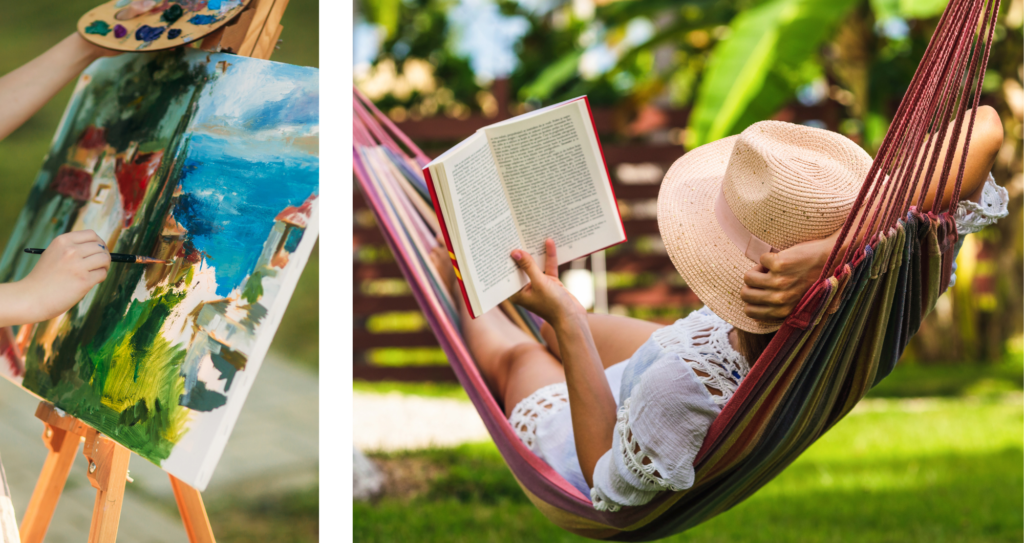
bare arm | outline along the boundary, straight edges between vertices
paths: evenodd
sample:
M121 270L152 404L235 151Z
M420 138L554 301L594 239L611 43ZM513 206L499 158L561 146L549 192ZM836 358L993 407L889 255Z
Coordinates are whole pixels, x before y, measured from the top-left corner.
M762 254L760 264L750 269L744 276L745 285L741 291L741 298L745 303L744 312L754 319L777 320L786 318L795 308L804 294L818 278L839 235L838 231L828 238L802 243L777 253ZM1003 128L997 112L990 106L979 107L967 158L961 192L961 199L979 201L986 180L1003 141ZM943 193L942 208L946 208L951 200L966 138L966 126L965 122ZM940 155L922 210L931 211L936 200L945 152ZM911 202L915 202L920 193L918 188ZM952 122L947 130L952 131ZM927 147L920 152L927 153Z
M0 140L4 139L32 116L68 83L93 61L103 56L118 54L115 52L100 48L86 41L76 33L67 37L36 58L0 78Z
M528 252L516 250L511 253L518 266L526 272L532 282L511 298L513 302L526 307L549 322L555 333L567 383L571 416L578 459L587 484L593 486L593 474L597 461L611 448L616 416L616 405L588 325L586 312L576 299L568 292L557 278L557 260L554 242L549 239L546 243L546 261L543 273Z

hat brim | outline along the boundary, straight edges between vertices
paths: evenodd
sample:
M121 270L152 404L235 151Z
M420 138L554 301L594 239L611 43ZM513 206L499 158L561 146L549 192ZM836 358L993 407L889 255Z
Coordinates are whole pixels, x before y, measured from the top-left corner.
M751 260L729 239L717 220L714 208L737 136L732 136L702 146L686 153L675 161L665 176L658 196L657 213L659 229L671 261L688 285L706 306L717 315L738 329L757 334L764 334L777 331L783 321L763 321L752 319L743 312L744 303L740 297L744 274L757 263Z

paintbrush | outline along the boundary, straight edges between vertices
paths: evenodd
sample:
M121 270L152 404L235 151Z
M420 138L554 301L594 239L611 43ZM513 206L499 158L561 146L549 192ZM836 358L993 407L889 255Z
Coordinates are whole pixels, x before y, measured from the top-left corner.
M163 260L145 256L117 253L110 253L111 261L113 262L143 264L160 264L169 265L173 263L173 261ZM33 248L26 248L23 252L31 254L42 254L45 249Z

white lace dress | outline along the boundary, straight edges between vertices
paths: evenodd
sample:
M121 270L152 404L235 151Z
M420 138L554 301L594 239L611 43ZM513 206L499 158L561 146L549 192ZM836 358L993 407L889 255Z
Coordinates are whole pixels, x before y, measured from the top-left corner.
M585 482L577 459L566 383L557 383L540 389L516 405L510 417L510 422L523 442L551 467L585 495L590 494L595 509L615 511L624 506L644 505L664 490L681 490L691 487L694 481L693 461L711 424L750 369L748 361L731 347L727 336L733 327L705 307L658 331L627 360L606 369L606 374L619 410L611 449L600 458L595 468L592 489ZM960 236L978 231L1007 214L1008 195L989 175L980 203L966 201L959 204L956 215ZM722 395L712 395L708 387L721 391Z

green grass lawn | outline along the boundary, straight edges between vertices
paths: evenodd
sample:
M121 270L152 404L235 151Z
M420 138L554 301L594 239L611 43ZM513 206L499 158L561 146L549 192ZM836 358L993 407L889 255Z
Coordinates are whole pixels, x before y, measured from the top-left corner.
M1021 391L1021 361L992 366L958 366L935 369L904 364L864 402L774 480L741 505L688 532L666 540L693 542L760 541L893 541L1021 541L1024 536L1024 406ZM389 483L388 494L375 503L356 503L354 514L356 541L582 541L549 523L525 498L492 443L479 443L456 448L373 456L389 473L401 474ZM402 392L416 392L416 387L381 386ZM939 396L928 398L907 398L923 391ZM441 386L432 395L448 396ZM368 392L373 385L361 385Z
M236 498L216 500L206 505L216 539L220 543L246 543L258 541L262 543L313 543L318 541L319 497L319 488L315 486L307 489L282 495L273 495L241 500Z

